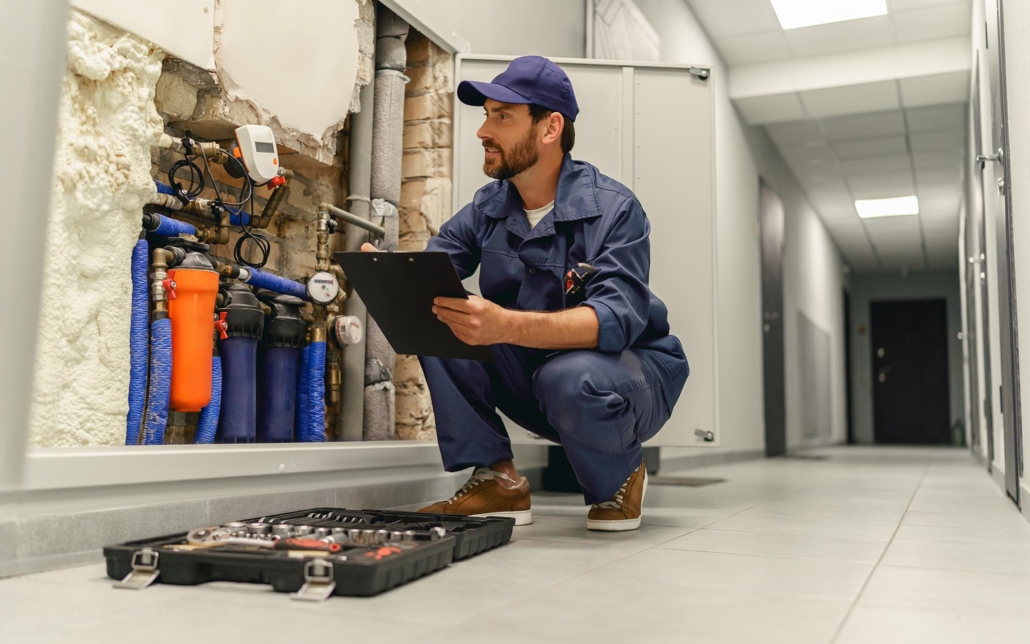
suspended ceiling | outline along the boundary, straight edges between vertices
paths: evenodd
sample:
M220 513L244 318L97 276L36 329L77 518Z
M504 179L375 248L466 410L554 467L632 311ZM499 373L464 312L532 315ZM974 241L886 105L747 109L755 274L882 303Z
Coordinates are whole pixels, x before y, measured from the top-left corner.
M971 73L971 0L888 0L888 15L787 31L781 28L769 0L687 0L730 68L730 96L747 123L766 128L853 270L861 272L952 268L956 266L962 166L964 161L965 115ZM921 209L919 216L859 219L854 200L918 195Z

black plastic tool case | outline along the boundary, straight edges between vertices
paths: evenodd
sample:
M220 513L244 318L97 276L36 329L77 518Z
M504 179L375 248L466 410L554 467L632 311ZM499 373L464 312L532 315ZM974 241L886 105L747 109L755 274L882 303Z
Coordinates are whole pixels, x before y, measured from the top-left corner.
M104 547L108 577L123 580L132 570L133 554L147 548L157 553L158 584L195 585L213 581L224 581L267 584L278 592L296 592L305 584L305 564L316 558L333 564L334 595L367 596L377 594L439 570L453 561L461 560L504 544L511 538L515 520L501 517L474 517L375 510L354 511L336 508L315 508L241 521L247 523L284 524L331 528L355 528L365 530L412 531L414 535L404 548L387 552L378 545L346 545L339 553L302 557L292 556L287 551L228 547L213 549L180 550L186 543L187 532ZM446 529L446 537L433 536L433 527Z

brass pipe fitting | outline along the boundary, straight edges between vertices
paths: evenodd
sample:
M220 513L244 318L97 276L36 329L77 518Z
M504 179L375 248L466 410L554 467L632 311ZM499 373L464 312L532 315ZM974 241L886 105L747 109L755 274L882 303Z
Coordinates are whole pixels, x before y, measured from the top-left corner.
M151 273L150 278L151 298L154 303L154 319L160 319L168 317L168 300L164 284L168 277L168 266L174 259L173 251L163 248L155 248L151 255Z
M263 229L268 227L274 217L278 212L279 207L288 194L290 189L290 184L294 175L293 171L284 168L282 172L285 183L275 188L266 203L261 215L255 218L252 223L254 228Z

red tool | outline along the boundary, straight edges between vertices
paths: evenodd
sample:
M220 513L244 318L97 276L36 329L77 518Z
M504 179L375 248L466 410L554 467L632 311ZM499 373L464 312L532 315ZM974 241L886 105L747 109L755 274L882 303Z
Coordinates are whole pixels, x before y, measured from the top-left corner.
M582 263L578 263L576 268L569 270L565 277L565 292L567 295L574 294L580 291L594 274L598 271L588 264Z

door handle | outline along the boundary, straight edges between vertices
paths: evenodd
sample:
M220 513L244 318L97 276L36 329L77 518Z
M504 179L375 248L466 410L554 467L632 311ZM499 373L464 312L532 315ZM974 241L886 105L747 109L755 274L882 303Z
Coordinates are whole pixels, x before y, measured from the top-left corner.
M986 162L1001 162L1004 156L1003 149L999 148L996 153L992 155L980 154L976 156L976 161L980 163L982 168Z
M694 431L695 435L701 438L706 442L713 442L715 437L713 432L705 430L699 428Z

